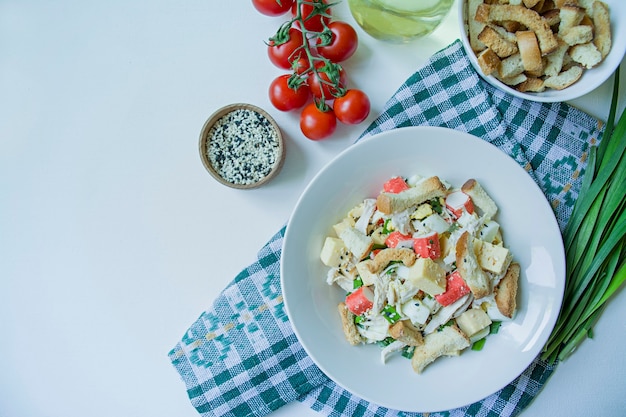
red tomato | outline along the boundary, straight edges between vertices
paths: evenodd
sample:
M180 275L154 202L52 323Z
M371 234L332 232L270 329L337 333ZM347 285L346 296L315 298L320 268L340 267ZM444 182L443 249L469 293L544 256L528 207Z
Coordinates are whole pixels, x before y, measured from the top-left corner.
M332 135L336 128L336 117L332 109L323 112L319 110L314 102L305 106L301 114L300 125L301 130L306 137L312 140L320 140Z
M305 55L305 53L302 48L303 42L303 35L301 31L291 27L288 32L290 38L284 43L277 45L274 40L270 40L268 47L268 55L272 63L278 67L288 70L292 68L292 62L297 60L301 57Z
M312 71L309 73L307 81L313 95L317 98L321 98L323 93L325 99L331 99L341 93L335 86L336 83L342 90L346 84L346 73L340 65L330 62L326 63L322 61L318 61L315 65L316 71Z
M304 22L304 27L307 31L316 32L321 32L324 28L324 23L328 24L330 20L330 17L319 14L313 14L314 11L319 10L323 7L328 4L328 0L309 0L311 1L301 3L300 8L301 16ZM294 2L291 11L293 16L295 17L297 13L297 2ZM330 15L332 10L328 7L324 13ZM316 3L315 6L309 3Z
M268 16L279 16L284 14L289 11L293 4L295 0L280 0L280 5L277 0L252 0L253 6L261 13Z
M300 58L293 62L292 64L292 68L291 68L293 72L299 75L301 75L308 71L310 68L310 64L309 60L305 57L300 57Z
M310 95L310 92L306 85L300 85L295 89L290 87L289 84L290 74L286 74L276 78L270 85L269 90L269 98L276 109L283 111L288 111L300 108L306 103Z
M383 184L383 188L384 192L393 193L399 193L403 191L408 189L409 187L406 182L402 177L393 177L387 181Z
M332 34L329 44L321 47L322 39L318 37L317 44L317 50L320 55L329 59L335 62L341 62L351 57L357 49L358 45L358 37L357 33L351 25L342 21L334 21L328 24L328 26Z
M342 123L349 124L358 124L365 120L369 116L371 106L368 96L363 91L356 89L349 89L345 95L335 99L333 106L336 116Z

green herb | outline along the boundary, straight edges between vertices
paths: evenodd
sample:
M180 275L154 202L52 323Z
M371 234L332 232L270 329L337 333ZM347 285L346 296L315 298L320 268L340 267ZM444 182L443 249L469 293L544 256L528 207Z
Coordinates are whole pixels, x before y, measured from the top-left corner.
M486 338L482 338L472 344L471 349L471 350L475 351L479 351L482 350L486 342Z
M457 230L461 228L459 224L456 222L455 222L451 224L445 232L452 233Z
M383 308L382 313L383 317L391 324L398 322L401 318L400 314L399 314L394 306L388 304Z
M353 284L353 289L355 289L355 290L363 286L363 282L361 277L360 276L356 276L358 277L354 279Z
M501 326L502 322L500 321L493 321L490 326L490 330L489 334L497 334Z
M614 125L619 89L619 67L615 74L613 95L608 120L600 145L591 148L579 196L563 235L566 256L567 276L562 309L549 339L542 353L542 358L550 363L567 358L581 342L592 335L592 328L607 302L626 280L626 199L623 194L626 187L626 111L622 112L618 122Z
M382 340L377 342L377 344L381 347L385 347L389 345L395 341L396 340L391 337L386 337L386 338Z
M364 316L360 315L354 317L354 323L358 325L366 321L366 318Z
M443 207L440 200L437 198L430 200L429 203L434 211L439 214L442 214L443 210Z
M393 227L390 227L390 225L391 219L386 219L383 225L382 234L389 234L393 231Z
M413 356L415 350L415 346L406 346L404 347L403 347L401 355L406 358L410 360Z

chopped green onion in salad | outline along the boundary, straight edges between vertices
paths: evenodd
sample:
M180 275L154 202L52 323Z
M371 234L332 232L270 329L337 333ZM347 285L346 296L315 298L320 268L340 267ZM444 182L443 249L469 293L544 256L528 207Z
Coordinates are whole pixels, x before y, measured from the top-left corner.
M434 177L424 178L415 176L407 179L396 176L384 184L379 195L374 198L367 198L350 210L344 218L333 227L335 234L326 238L320 254L321 261L329 268L326 279L329 285L336 285L347 292L345 299L339 306L346 338L352 345L375 344L381 346L381 359L384 363L395 355L410 358L414 370L418 373L440 356L450 356L469 348L475 350L482 349L488 336L497 333L502 323L513 320L516 312L516 298L520 269L503 240L497 217L498 208L493 200L476 180L471 179L457 189ZM446 345L450 351L442 351L441 345Z

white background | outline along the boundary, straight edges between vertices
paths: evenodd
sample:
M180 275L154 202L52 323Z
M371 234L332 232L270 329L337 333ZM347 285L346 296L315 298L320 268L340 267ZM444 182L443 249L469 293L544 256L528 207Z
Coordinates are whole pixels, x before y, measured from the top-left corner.
M406 45L381 44L359 31L361 42L357 53L345 66L351 85L366 90L372 101L372 113L367 122L355 127L341 126L333 138L313 143L300 135L296 115L274 111L265 93L271 80L282 73L267 60L264 42L285 19L265 17L255 11L248 0L127 1L89 2L74 0L0 0L0 417L198 416L186 396L184 385L166 356L190 325L234 276L255 259L256 252L287 220L297 198L312 176L329 160L352 143L402 82L432 55L458 37L456 9L432 36ZM608 307L595 329L595 339L586 341L571 359L561 364L536 401L522 414L532 416L624 415L626 409L624 390L626 327L626 301L623 289ZM249 102L270 111L280 125L287 140L287 159L279 176L261 189L246 191L229 189L212 180L200 162L196 143L203 123L218 107L235 102ZM611 81L573 103L596 116L606 119L612 85ZM284 407L271 415L318 416L298 402ZM344 1L334 11L338 17L354 24Z

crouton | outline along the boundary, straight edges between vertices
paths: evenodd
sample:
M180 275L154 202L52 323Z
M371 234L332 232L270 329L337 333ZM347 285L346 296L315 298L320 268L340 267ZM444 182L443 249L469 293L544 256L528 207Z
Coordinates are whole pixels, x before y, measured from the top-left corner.
M512 318L516 309L516 300L518 287L518 283L521 270L520 265L514 262L510 264L504 277L499 282L494 290L496 305L501 314L508 318Z
M420 331L408 320L403 320L395 323L389 329L389 335L395 339L404 343L409 346L418 346L423 344L423 337Z
M547 77L544 81L544 85L547 87L552 88L557 90L561 90L575 83L582 75L583 69L579 66L575 65L564 71L555 76Z
M416 260L416 254L411 248L386 248L377 253L372 262L368 263L367 267L371 273L376 274L380 272L392 261L402 261L405 266L412 266Z
M361 343L362 339L357 329L354 321L355 315L346 307L345 303L340 302L337 307L341 319L343 332L346 339L351 345L357 345Z
M611 34L609 11L607 4L601 1L595 1L593 4L592 18L595 29L595 36L593 41L597 48L600 52L603 59L607 56L611 48L612 41Z
M478 36L478 39L497 54L499 58L504 58L518 52L518 48L516 44L500 35L500 33L490 26L485 26Z
M547 23L536 11L527 8L523 6L508 5L504 4L500 5L494 5L480 4L477 9L475 19L480 22L485 24L493 22L512 21L520 23L536 34L542 55L547 55L556 49L558 45L556 37Z
M460 351L470 346L470 340L456 325L444 326L440 331L433 332L424 337L424 341L422 345L416 347L411 360L412 366L415 372L419 374L423 372L426 367L440 357L445 356L457 355Z
M494 201L486 192L479 182L474 179L469 179L462 185L461 189L465 194L469 195L476 208L482 211L483 215L488 218L492 218L497 214L498 208Z
M384 192L380 193L377 199L377 206L378 210L385 214L390 214L405 210L412 206L417 205L437 197L443 197L446 192L446 188L439 178L434 176L420 182L413 187L399 193L392 193Z
M489 48L487 48L479 53L477 57L478 64L485 75L490 75L498 71L501 64L501 61L496 52Z

